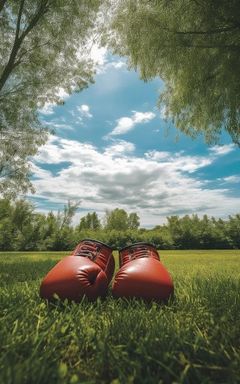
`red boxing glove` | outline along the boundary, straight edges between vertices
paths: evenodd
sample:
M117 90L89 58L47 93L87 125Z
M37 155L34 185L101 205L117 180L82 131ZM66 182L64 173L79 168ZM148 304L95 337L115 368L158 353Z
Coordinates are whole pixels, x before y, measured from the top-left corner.
M40 289L40 295L42 298L50 300L56 294L62 299L67 299L79 302L84 295L91 300L95 300L98 296L102 297L106 295L108 287L113 275L115 263L112 253L112 249L108 246L98 241L87 239L81 242L75 249L71 255L66 257L55 265L48 273L42 282Z
M146 301L156 300L157 301L164 301L168 299L173 292L173 283L170 275L166 269L160 261L158 253L156 249L153 245L146 243L137 243L124 248L119 253L119 261L120 269L116 275L115 278L112 291L115 297L121 297L130 298L134 297L143 299Z

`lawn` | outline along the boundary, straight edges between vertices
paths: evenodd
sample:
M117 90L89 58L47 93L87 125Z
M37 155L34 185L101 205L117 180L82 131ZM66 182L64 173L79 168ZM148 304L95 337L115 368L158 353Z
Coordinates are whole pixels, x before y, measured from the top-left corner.
M0 253L0 382L4 384L13 383L40 383L110 383L114 384L141 383L187 383L191 384L224 383L240 383L240 250L228 251L161 251L160 255L163 262L169 270L175 282L175 297L166 305L148 304L138 301L114 300L109 292L107 299L90 304L84 298L80 304L64 302L49 305L39 298L39 286L42 278L57 261L68 252L38 253Z

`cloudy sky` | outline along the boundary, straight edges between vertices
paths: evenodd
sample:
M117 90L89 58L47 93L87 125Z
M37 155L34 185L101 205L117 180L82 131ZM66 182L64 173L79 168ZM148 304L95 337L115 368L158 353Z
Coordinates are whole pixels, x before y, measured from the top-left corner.
M38 210L44 212L61 209L68 200L79 201L79 210L74 222L89 212L95 211L103 218L106 209L123 208L129 212L137 212L141 219L141 226L150 227L164 222L166 216L190 214L209 215L223 218L240 211L240 182L239 149L233 145L226 133L222 136L220 145L208 147L201 137L194 140L178 132L170 122L164 119L164 112L156 108L159 93L163 87L163 83L159 78L147 83L140 80L137 73L128 70L123 60L117 57L110 57L103 49L94 51L95 58L100 63L94 84L82 92L68 96L62 92L65 104L61 106L47 104L40 112L41 120L50 127L55 129L56 134L49 137L48 143L43 147L33 161L33 180L37 193L29 198L35 203Z

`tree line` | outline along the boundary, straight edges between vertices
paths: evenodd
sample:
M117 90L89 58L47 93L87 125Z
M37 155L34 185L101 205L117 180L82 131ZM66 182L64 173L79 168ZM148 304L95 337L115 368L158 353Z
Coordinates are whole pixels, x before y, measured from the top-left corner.
M205 215L201 218L196 215L175 216L167 217L166 222L151 229L141 228L139 216L134 212L128 213L123 209L118 208L106 212L102 222L96 212L90 212L81 218L78 224L74 226L72 220L78 208L76 204L69 202L65 205L63 210L56 213L50 212L46 214L37 212L31 202L24 200L18 200L13 202L8 199L0 199L0 251L63 251L72 250L78 242L85 238L93 238L105 242L115 249L118 249L134 242L149 242L153 244L159 249L240 249L240 214L233 215L224 220Z

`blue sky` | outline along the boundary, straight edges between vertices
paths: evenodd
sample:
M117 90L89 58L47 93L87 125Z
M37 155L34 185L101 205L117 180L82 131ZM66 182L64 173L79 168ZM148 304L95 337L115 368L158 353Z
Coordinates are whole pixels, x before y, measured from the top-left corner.
M43 212L60 210L69 199L80 203L75 223L88 212L96 211L102 219L106 209L123 208L129 212L137 212L141 219L141 226L151 227L165 221L166 216L190 214L209 215L223 218L240 211L240 182L239 149L233 145L227 134L222 135L220 145L208 147L201 136L194 140L176 130L172 124L164 119L164 110L160 110L156 107L159 94L164 85L160 78L147 83L140 80L136 72L128 70L124 61L117 57L110 57L104 49L95 51L99 63L98 72L95 78L95 83L80 93L76 93L69 96L60 90L61 95L66 103L62 106L47 104L40 112L41 121L55 130L55 135L50 135L47 143L33 160L33 181L36 191L35 195L31 196L38 210Z

